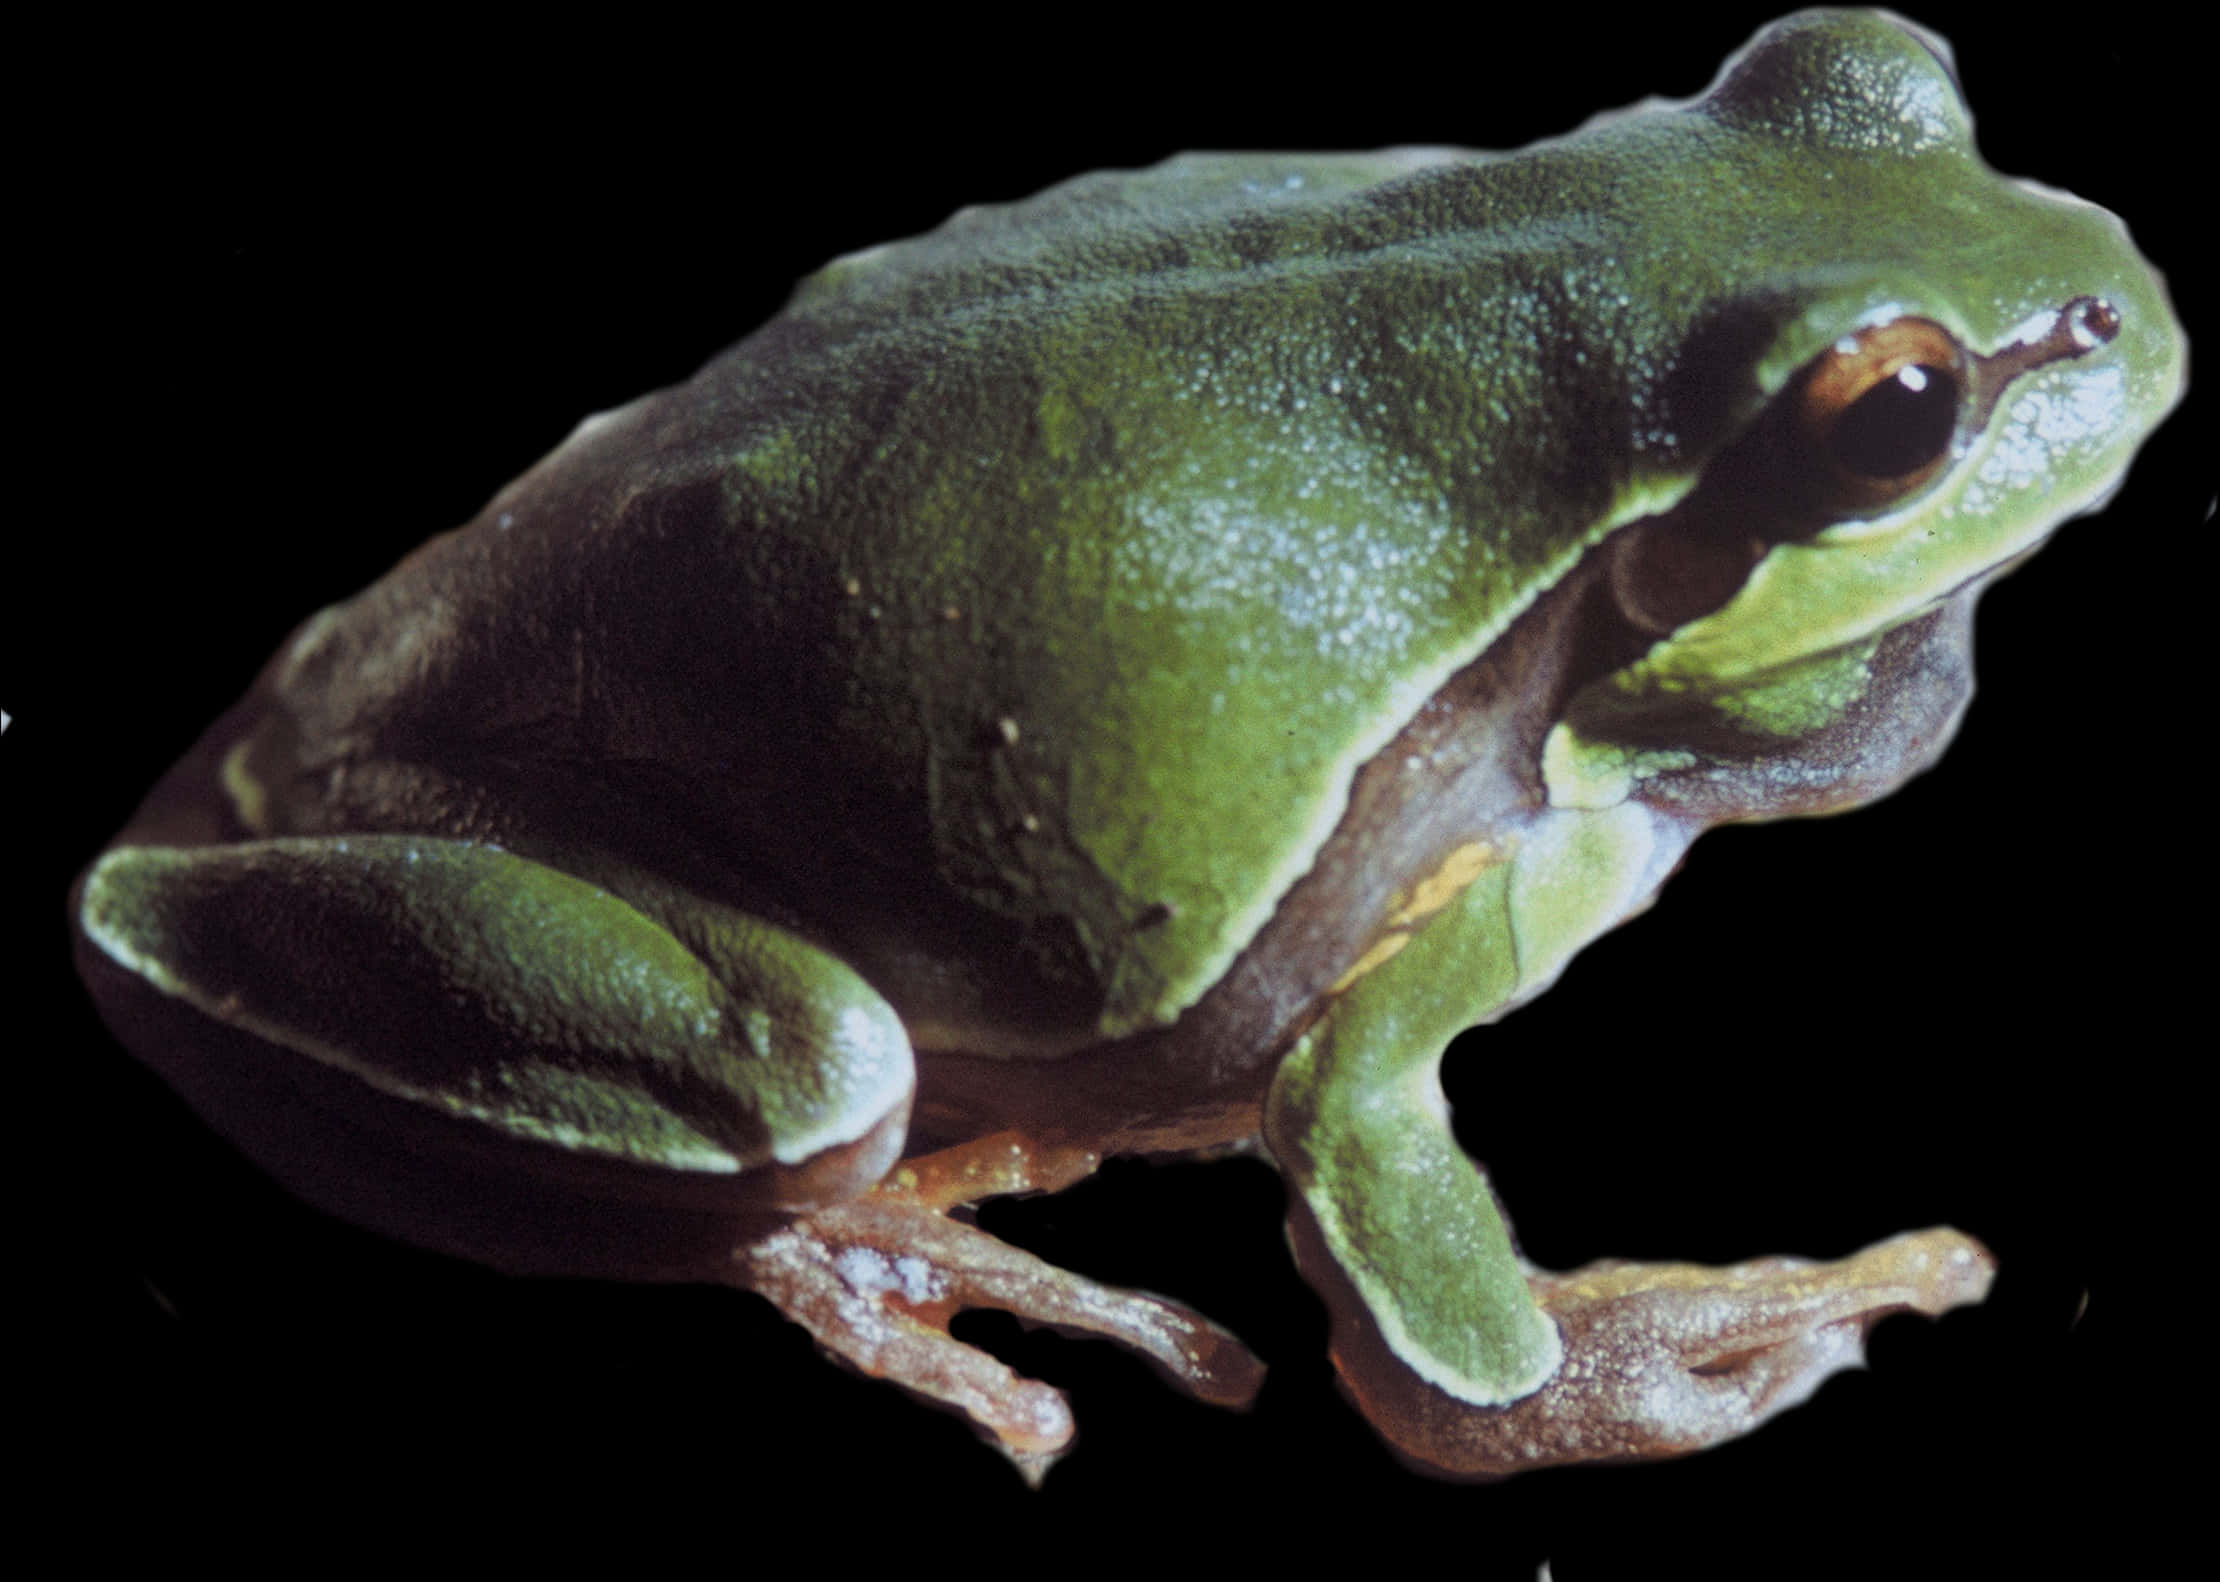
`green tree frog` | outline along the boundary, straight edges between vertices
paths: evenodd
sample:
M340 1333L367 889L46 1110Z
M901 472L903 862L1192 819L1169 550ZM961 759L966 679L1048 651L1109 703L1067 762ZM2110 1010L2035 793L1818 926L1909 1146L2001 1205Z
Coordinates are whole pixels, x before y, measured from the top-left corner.
M1540 994L1587 941L1644 907L1702 829L1873 800L1935 758L1968 699L1971 607L1986 581L2107 494L2182 387L2185 350L2159 282L2109 214L1988 171L1937 47L1883 17L1809 12L1763 33L1697 102L1621 114L1527 151L1201 156L1087 178L825 266L776 318L683 384L594 419L463 526L300 628L81 879L73 904L81 967L114 1031L250 1156L315 1204L417 1243L520 1271L727 1282L762 1294L840 1358L962 1412L1035 1474L1073 1434L1063 1398L950 1335L949 1317L977 1305L1116 1337L1209 1401L1248 1399L1260 1369L1235 1338L1176 1302L1099 1285L994 1240L961 1213L991 1195L1062 1188L1114 1153L1189 1154L1260 1145L1286 1178L1296 1255L1333 1312L1335 1360L1360 1409L1411 1459L1457 1476L1684 1452L1742 1433L1854 1359L1875 1317L1980 1300L1992 1260L1958 1231L1910 1233L1841 1261L1534 1269L1449 1124L1436 1073L1447 1040Z

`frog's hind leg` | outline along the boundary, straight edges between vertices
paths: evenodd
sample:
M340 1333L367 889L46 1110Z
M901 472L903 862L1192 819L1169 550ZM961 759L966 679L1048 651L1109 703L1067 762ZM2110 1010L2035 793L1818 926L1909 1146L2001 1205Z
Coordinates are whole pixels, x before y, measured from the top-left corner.
M1093 1155L1043 1153L1010 1136L998 1136L907 1162L870 1195L807 1214L737 1252L732 1280L763 1295L831 1352L859 1369L968 1416L1035 1484L1071 1442L1075 1429L1068 1403L1054 1387L1025 1378L949 1333L949 1321L965 1308L996 1308L1028 1321L1115 1338L1145 1355L1174 1382L1212 1405L1245 1406L1261 1384L1262 1366L1234 1337L1178 1302L1101 1285L1011 1246L946 1214L945 1209L1007 1191L1052 1190L1094 1168Z

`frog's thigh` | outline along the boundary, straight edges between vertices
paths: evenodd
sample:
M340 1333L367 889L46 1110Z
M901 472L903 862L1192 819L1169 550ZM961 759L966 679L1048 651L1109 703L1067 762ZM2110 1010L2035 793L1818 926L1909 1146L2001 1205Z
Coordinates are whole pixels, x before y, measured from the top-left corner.
M643 1166L702 1182L744 1177L824 1192L808 1161L847 1154L838 1191L860 1190L897 1154L913 1076L909 1043L891 1007L843 964L787 933L741 914L696 905L682 919L686 938L616 895L554 868L493 846L422 836L281 839L197 848L128 847L109 852L87 877L78 912L86 942L142 988L325 1071L343 1072L459 1138L538 1145L588 1165Z
M1394 1354L1424 1381L1458 1399L1487 1406L1532 1392L1555 1371L1561 1356L1558 1335L1533 1298L1486 1180L1454 1139L1437 1074L1446 1043L1512 995L1519 973L1511 930L1511 872L1501 866L1476 880L1397 955L1355 982L1279 1067L1267 1106L1267 1136L1273 1153L1295 1188L1315 1233Z

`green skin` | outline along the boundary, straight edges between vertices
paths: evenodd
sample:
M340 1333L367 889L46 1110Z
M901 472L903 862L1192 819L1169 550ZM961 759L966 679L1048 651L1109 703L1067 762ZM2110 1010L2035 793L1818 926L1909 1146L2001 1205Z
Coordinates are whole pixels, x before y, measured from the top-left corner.
M1448 1038L1542 991L1583 944L1640 908L1704 826L1870 800L1930 759L1963 705L1965 618L1981 581L2105 495L2180 390L2185 350L2159 283L2109 215L1999 179L1976 156L1958 90L1926 42L1877 17L1811 14L1769 31L1697 103L1620 116L1523 153L1187 156L1143 172L1097 174L825 267L777 318L682 385L593 420L466 525L303 627L81 884L81 959L116 1029L232 1135L311 1196L391 1230L519 1267L623 1266L511 1231L363 1204L284 1153L268 1114L279 1085L355 1145L489 1179L512 1173L747 1235L867 1190L912 1139L957 1144L1005 1125L1079 1147L1200 1146L1260 1131L1294 1188L1307 1267L1422 1385L1475 1409L1521 1400L1563 1371L1567 1348L1479 1173L1450 1137L1434 1071ZM1703 489L1827 349L1861 328L1918 317L1982 359L2036 338L2089 296L2118 316L2112 337L2032 362L1968 409L1934 480L1854 514ZM1615 549L1658 522L1695 530L1764 541L1731 586L1661 632L1594 615ZM684 1252L640 1254L642 1271L700 1273Z

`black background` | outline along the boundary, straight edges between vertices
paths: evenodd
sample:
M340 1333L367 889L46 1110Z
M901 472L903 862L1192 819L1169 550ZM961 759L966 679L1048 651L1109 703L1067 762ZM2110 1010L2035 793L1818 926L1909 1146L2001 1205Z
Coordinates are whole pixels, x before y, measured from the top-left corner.
M1085 16L889 33L862 18L696 34L603 17L592 32L497 42L398 32L139 38L127 56L90 42L49 62L64 103L26 144L35 422L18 425L18 559L7 580L0 758L23 1165L19 1305L45 1338L23 1352L24 1425L60 1487L93 1491L175 1555L253 1556L310 1520L334 1544L446 1522L445 1551L529 1535L624 1544L642 1563L708 1541L732 1564L964 1565L1382 1563L1446 1542L1463 1575L1637 1575L1667 1559L1729 1577L1849 1568L1920 1577L1994 1561L2128 1555L2169 1474L2136 1431L2161 1330L2136 1283L2188 1208L2168 1187L2184 1013L2201 773L2170 744L2192 675L2213 469L2187 410L2153 441L2123 494L1989 594L1979 616L1980 698L1940 769L1850 818L1713 834L1647 917L1589 948L1550 996L1459 1045L1449 1093L1537 1261L1844 1253L1895 1230L1949 1221L1992 1242L2005 1272L1984 1309L1877 1331L1872 1366L1746 1442L1685 1462L1456 1487L1401 1469L1333 1389L1321 1310L1289 1269L1266 1167L1117 1165L1060 1198L989 1208L989 1227L1087 1274L1182 1296L1246 1337L1274 1370L1246 1417L1191 1405L1117 1350L984 1322L975 1334L1073 1396L1081 1444L1035 1495L954 1422L838 1371L754 1299L722 1291L509 1281L328 1223L270 1188L119 1051L75 988L61 911L67 881L302 615L367 583L423 537L461 521L586 414L679 378L774 310L793 280L827 258L1096 166L1145 164L1185 147L1518 145L1649 94L1692 96L1767 13L1720 7L1620 17L1343 14L1324 20ZM1953 40L1989 162L2121 211L2199 334L2208 186L2166 37L2105 15L2037 26L1947 6L1921 15Z

